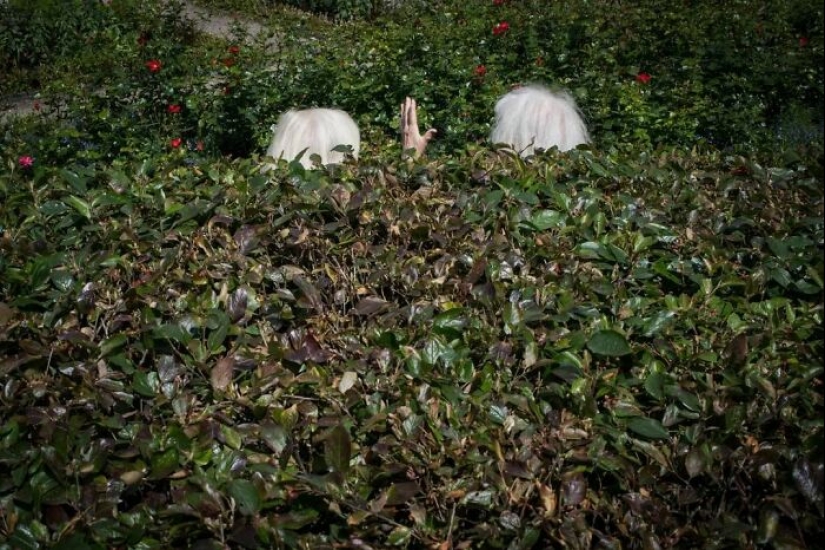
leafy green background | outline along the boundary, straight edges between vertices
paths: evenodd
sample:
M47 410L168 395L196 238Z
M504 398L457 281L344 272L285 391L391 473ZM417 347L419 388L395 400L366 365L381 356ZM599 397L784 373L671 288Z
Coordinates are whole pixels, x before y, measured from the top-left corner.
M210 7L235 10L268 24L274 36L212 38L198 34L175 3L73 1L74 11L58 11L54 1L0 4L0 66L4 93L40 86L42 107L34 116L0 124L0 548L595 548L810 548L823 536L823 13L817 2L610 2L468 1L301 4L212 0ZM539 81L571 89L585 115L595 143L567 153L549 151L526 161L492 149L485 140L496 98L516 82ZM365 143L360 161L308 172L295 162L260 173L270 125L288 106L342 106L358 120ZM419 100L422 122L440 130L426 160L400 161L396 108L407 94ZM495 37L491 28L503 20L511 30Z

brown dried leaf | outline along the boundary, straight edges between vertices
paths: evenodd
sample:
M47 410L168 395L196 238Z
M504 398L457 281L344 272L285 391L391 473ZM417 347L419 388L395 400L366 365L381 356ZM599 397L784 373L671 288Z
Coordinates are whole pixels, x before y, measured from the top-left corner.
M213 368L211 372L211 384L213 388L218 391L224 391L228 387L232 380L234 374L235 360L233 357L224 357L219 360Z
M577 506L584 500L587 490L587 483L582 473L577 471L566 473L561 484L561 495L564 506Z
M730 342L726 348L726 352L732 363L737 366L740 366L744 364L747 358L749 351L749 344L747 335L743 333L738 335Z
M558 508L558 497L556 493L552 488L542 484L538 484L539 494L544 510L543 514L545 518L551 518L555 516Z
M324 311L324 306L321 294L315 285L306 278L300 275L295 275L292 279L301 292L305 302L303 305L308 306L318 311Z
M397 506L406 503L420 492L420 489L417 483L413 482L401 482L393 485L388 489L386 494L387 496L385 504L387 506Z
M248 303L248 291L242 287L235 290L229 297L227 301L227 314L232 323L236 323L242 319L245 315Z
M356 315L368 316L373 315L381 311L387 307L389 303L381 298L376 296L368 296L359 301L354 310Z
M238 247L240 255L246 255L257 247L259 241L257 229L253 226L247 225L243 225L237 230L233 236L233 239Z
M333 428L324 439L324 459L330 471L345 475L349 470L350 464L349 464L352 453L352 443L350 435L346 428L339 424Z

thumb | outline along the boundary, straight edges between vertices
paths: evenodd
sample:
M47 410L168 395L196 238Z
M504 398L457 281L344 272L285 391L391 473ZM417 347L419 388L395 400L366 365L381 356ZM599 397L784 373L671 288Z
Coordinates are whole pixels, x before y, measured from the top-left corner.
M423 137L424 140L429 141L437 134L437 130L433 128L429 128L425 133Z

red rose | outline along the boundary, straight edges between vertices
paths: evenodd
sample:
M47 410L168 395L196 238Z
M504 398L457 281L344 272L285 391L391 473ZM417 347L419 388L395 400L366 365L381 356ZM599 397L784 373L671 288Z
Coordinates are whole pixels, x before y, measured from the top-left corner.
M150 72L155 73L159 72L161 70L162 64L160 60L152 59L145 62L145 65Z
M475 67L474 72L476 76L481 77L485 76L487 72L486 66L482 64L480 64Z
M648 84L652 78L651 75L645 72L641 72L636 75L636 81L642 84Z
M181 112L182 108L179 104L170 104L167 108L168 113L173 114L177 114Z
M228 52L233 55L238 55L240 52L240 47L236 45L233 45L228 48Z
M496 37L505 33L509 30L509 25L506 21L502 21L493 27L493 33Z
M174 149L176 149L180 147L182 143L182 139L180 138L175 138L171 140L170 141L170 146Z

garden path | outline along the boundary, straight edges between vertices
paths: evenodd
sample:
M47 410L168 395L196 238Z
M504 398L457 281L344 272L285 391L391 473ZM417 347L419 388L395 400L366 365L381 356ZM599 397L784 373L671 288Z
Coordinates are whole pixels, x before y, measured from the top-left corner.
M189 0L182 0L182 15L192 22L197 32L223 39L229 39L232 35L235 25L239 25L251 37L255 37L264 31L265 27L258 23L241 15L219 12L195 3ZM40 107L39 91L31 89L31 91L0 98L0 122L10 119L31 114Z

